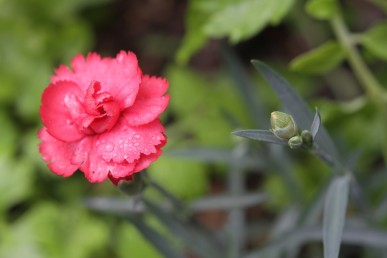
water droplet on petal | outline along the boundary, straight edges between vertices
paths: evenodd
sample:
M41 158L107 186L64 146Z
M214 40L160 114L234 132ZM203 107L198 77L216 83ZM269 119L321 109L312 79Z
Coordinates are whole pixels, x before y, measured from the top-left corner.
M111 143L109 143L105 145L105 150L109 152L113 151L115 146Z
M136 134L135 133L134 138L139 139L140 137L140 135Z

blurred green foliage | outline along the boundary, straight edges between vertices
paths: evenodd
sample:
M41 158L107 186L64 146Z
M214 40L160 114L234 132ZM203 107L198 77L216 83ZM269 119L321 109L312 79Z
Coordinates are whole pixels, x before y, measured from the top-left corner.
M29 258L86 257L135 257L160 258L160 253L146 241L134 226L122 220L88 211L81 203L83 197L99 195L118 196L118 192L108 182L91 187L80 174L64 180L50 173L39 157L36 133L40 127L39 116L40 95L49 82L54 68L61 63L67 64L76 53L87 53L95 47L96 39L93 23L82 15L82 11L106 4L108 0L0 0L0 240L0 258L24 257ZM187 62L212 39L227 38L229 43L237 44L253 38L266 29L281 24L297 38L306 34L314 35L318 29L304 31L305 27L299 26L297 12L307 13L315 19L328 20L339 12L338 0L308 0L305 6L294 0L254 0L220 1L190 0L185 18L186 33L176 54L177 65L168 61L162 75L169 80L171 101L166 118L172 118L167 129L169 141L164 155L149 168L149 174L157 182L178 197L188 202L204 196L213 190L210 176L214 174L226 181L230 167L221 162L216 164L173 155L168 152L180 148L216 148L231 154L241 142L230 135L234 129L255 127L254 112L248 108L247 101L223 60L220 66L208 71L192 68ZM295 56L282 58L265 56L296 88L299 93L320 110L323 122L338 144L346 161L360 152L359 158L352 163L371 206L379 216L374 225L386 227L387 211L383 210L386 193L387 177L381 172L384 167L380 150L380 138L384 128L385 113L379 112L371 102L359 94L358 85L349 83L336 75L353 76L341 65L345 58L345 51L324 26L325 33L321 42L315 42L290 62L290 73L284 64ZM257 182L255 187L247 190L269 192L270 199L262 207L263 213L270 213L273 217L262 216L262 222L267 224L277 217L281 217L294 202L303 207L311 204L329 175L327 166L312 156L302 152L290 153L251 144L245 156L271 167L264 171L260 168L249 170ZM387 80L385 74L387 54L385 44L387 36L386 21L383 20L352 36L351 40L361 51L369 65L381 74L377 76L385 87ZM266 112L280 108L278 100L257 74L248 73L252 82L250 96L267 108ZM376 6L386 13L387 7L383 0L373 0ZM145 218L150 225L165 232L154 218ZM350 98L348 88L357 88L357 98ZM286 168L285 172L277 172L281 165ZM353 215L360 208L353 204ZM257 44L252 48L259 49L261 45ZM259 118L269 121L269 116ZM359 22L360 18L354 18L354 23ZM344 8L344 14L351 11Z

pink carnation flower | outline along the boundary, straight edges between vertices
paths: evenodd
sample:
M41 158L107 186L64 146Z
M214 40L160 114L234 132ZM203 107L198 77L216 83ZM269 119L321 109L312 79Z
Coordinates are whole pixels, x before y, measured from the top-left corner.
M43 93L40 114L44 127L37 133L41 141L39 148L44 160L55 174L66 177L70 176L79 169L90 182L101 182L108 178L116 184L123 179L130 179L133 174L146 168L162 154L161 148L166 144L165 130L158 117L167 107L169 100L169 95L164 95L168 87L166 79L142 75L135 53L121 51L115 58L101 58L97 53L89 53L86 58L78 54L71 62L72 70L63 65L58 68L50 83Z

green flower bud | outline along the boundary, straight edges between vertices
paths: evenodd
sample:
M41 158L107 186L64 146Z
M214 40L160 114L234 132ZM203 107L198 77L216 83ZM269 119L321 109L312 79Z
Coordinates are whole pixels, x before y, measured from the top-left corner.
M303 145L303 141L301 136L297 135L293 137L288 140L288 144L291 149L295 149L299 148Z
M272 131L275 136L281 139L286 140L290 139L291 138L297 134L297 126L292 116L288 114L281 112L277 111L275 111L271 113L271 120Z
M301 133L301 135L303 142L305 146L310 148L311 147L313 146L313 137L310 131L306 130L303 130Z

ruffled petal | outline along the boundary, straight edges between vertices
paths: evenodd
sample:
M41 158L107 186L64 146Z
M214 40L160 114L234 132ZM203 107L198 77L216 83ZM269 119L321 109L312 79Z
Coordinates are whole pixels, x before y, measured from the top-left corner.
M73 154L77 148L78 143L69 143L58 140L49 134L46 128L41 128L38 133L38 136L41 142L39 146L39 151L41 152L43 160L47 162L49 167L51 171L58 175L66 177L71 176L78 168L80 164L75 164L71 162L71 158Z
M85 162L81 165L80 169L88 180L93 183L96 182L101 182L109 178L124 178L129 176L133 173L133 169L135 166L135 164L126 162L119 163L106 161L102 158L100 149L100 145L96 146L97 139L100 137L94 136L93 143L91 148L87 154L87 158Z
M125 118L129 126L137 126L144 125L156 119L166 108L168 104L169 100L169 96L168 95L156 99L156 98L144 100L137 100L134 105L123 112L122 114Z
M123 162L133 163L140 159L141 155L148 155L156 153L158 149L162 146L166 139L165 135L163 133L165 129L158 119L144 126L132 127L128 126L125 120L121 119L111 131L100 135L98 142L96 143L97 149L104 160L108 162L122 163Z
M86 58L81 55L77 55L72 61L73 72L69 74L69 70L62 67L59 67L56 71L57 75L52 77L52 81L55 82L61 80L70 80L78 83L84 92L85 92L92 81L97 81L101 83L102 91L109 92L120 105L120 108L123 109L131 106L134 102L138 92L142 74L136 57L134 53L130 52L121 51L114 59L109 57L101 58L99 54L93 53L88 54Z
M162 154L161 145L159 149L157 149L157 152L149 155L142 155L140 159L138 160L134 169L133 170L134 173L139 172L150 166L150 164L158 159L158 157Z
M124 111L123 114L129 125L134 126L143 125L148 123L156 119L166 108L169 102L169 95L164 95L168 87L168 84L166 80L162 78L144 76L137 96L136 100L132 106Z
M141 83L138 95L138 98L146 98L144 99L151 98L157 98L162 96L167 92L168 88L168 82L167 80L163 78L145 75L144 75Z
M88 157L85 162L81 165L80 169L88 180L93 183L97 182L101 182L107 179L107 177L109 173L109 168L106 162L100 158L100 156L95 151L91 150L88 154Z
M111 164L111 168L109 172L109 176L110 180L112 178L120 179L118 178L127 178L129 177L134 173L133 170L136 164L132 163L125 162L121 163L111 163L113 162L107 164Z
M85 135L80 131L76 122L85 113L80 99L83 98L82 93L75 83L68 81L59 81L48 86L43 93L42 98L42 104L40 108L40 113L41 119L50 134L59 140L69 142L78 141Z

